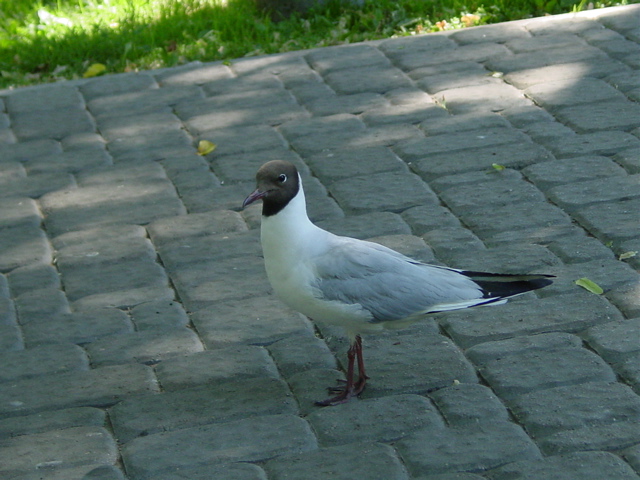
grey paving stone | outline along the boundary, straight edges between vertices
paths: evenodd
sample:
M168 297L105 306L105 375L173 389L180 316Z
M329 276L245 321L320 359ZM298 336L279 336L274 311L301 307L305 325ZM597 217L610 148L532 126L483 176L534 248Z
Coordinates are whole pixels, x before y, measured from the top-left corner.
M264 460L287 453L297 453L316 449L316 441L308 425L301 418L291 415L266 415L220 424L196 427L138 438L128 443L123 450L123 457L126 468L130 476L136 479L145 479L154 478L161 470L180 468L206 462L210 464L234 461L257 461Z
M530 141L527 136L516 130L508 128L496 128L444 134L417 140L413 139L395 146L395 150L406 162L412 162L428 157L432 159L434 154L452 153L458 151L459 156L465 155L466 150L472 149L474 154L484 148L490 146L495 147L515 143L522 144ZM501 158L494 158L494 163L497 159L502 164Z
M182 68L171 68L154 75L155 79L163 86L167 86L172 85L176 86L199 85L214 81L233 78L233 74L228 66L220 63L206 64L201 64L194 62L194 64L185 66Z
M29 140L47 138L59 140L69 135L84 132L95 132L96 127L93 120L86 111L79 108L66 108L58 110L47 110L46 114L41 111L16 112L12 116L13 123L12 128L16 136L20 140Z
M491 424L480 424L434 431L430 429L420 430L400 440L396 446L409 471L413 476L437 474L451 472L465 472L482 471L520 460L533 460L541 457L537 448L521 428L514 424L504 421L496 421Z
M347 70L352 69L354 65L373 67L385 67L390 65L389 60L374 47L369 45L356 45L354 46L341 46L323 49L318 49L308 53L305 57L311 66L316 70L323 75L340 70Z
M491 390L484 386L476 384L459 384L440 389L428 395L436 405L450 426L459 427L467 425L471 426L482 423L491 423L497 421L509 421L509 413L506 408Z
M262 102L259 95L252 92L245 92L235 95L222 95L192 102L179 104L176 108L177 115L184 120L187 128L194 135L202 134L216 129L255 125L278 125L286 122L309 117L309 113L298 104L289 92L281 89L261 92Z
M465 135L472 139L474 134L479 135L487 131L492 132L496 129L511 127L510 123L498 113L490 112L474 111L474 112L452 115L440 118L435 121L426 121L420 124L420 128L429 136L443 135L464 132L469 132L463 135ZM482 138L477 138L477 140L482 140Z
M552 82L541 83L527 88L524 92L526 96L534 100L536 104L552 112L564 107L585 104L589 104L591 108L595 107L594 102L604 102L616 110L616 104L625 100L625 96L607 83L602 80L587 77L582 79L569 78Z
M102 337L117 334L131 333L133 328L127 315L120 310L113 308L96 308L88 311L69 313L52 313L44 314L37 318L32 319L28 316L21 315L21 319L29 323L23 323L22 328L25 342L29 347L53 343L69 343L84 344L93 342Z
M337 447L332 447L302 454L281 457L271 460L264 465L270 479L281 480L295 478L301 480L319 480L329 478L340 480L346 480L353 477L354 471L372 480L406 480L408 477L404 466L391 446L367 442Z
M590 155L555 161L543 162L532 165L524 169L523 172L527 178L544 191L549 188L557 185L616 176L623 176L625 171L607 157L595 155Z
M97 294L116 292L139 288L168 288L168 278L163 268L154 262L144 259L137 261L131 261L125 258L121 261L112 260L112 263L95 262L77 265L61 264L62 279L67 297L72 301L78 300L84 297Z
M457 228L461 227L459 220L446 208L439 206L417 206L403 211L401 215L403 219L411 228L413 234L418 235L423 235L428 232L437 229L450 227Z
M253 292L255 296L239 301L221 303L202 309L192 314L192 320L204 344L209 348L224 346L234 343L261 345L266 345L291 335L313 335L313 331L309 322L298 314L290 311L281 303L273 297L257 296L262 292Z
M640 173L640 146L636 147L625 150L614 155L613 159L624 168L625 168L628 173L633 174Z
M137 331L154 331L186 326L190 320L182 305L174 301L153 301L143 303L132 308L130 312L131 319Z
M363 148L375 146L390 146L413 137L420 134L418 128L412 125L406 124L393 124L391 125L371 127L365 131L349 130L337 130L329 131L319 130L315 133L308 136L291 139L290 142L296 152L304 157L310 156L322 151L340 149L344 149Z
M479 372L501 398L509 400L534 391L539 391L561 386L573 386L587 383L616 381L615 374L603 360L592 352L581 347L579 338L563 333L549 333L479 344L466 351L467 355L478 367ZM545 366L553 364L554 368L550 369Z
M402 53L409 47L413 48L418 52L431 52L443 49L451 49L457 47L457 43L450 39L448 32L444 32L431 35L423 35L407 37L399 37L382 41L377 44L377 48L389 56L399 52Z
M22 338L22 334L16 322L7 324L0 324L0 351L13 351L22 350L24 347L24 343Z
M0 419L0 439L4 439L21 435L26 435L64 429L74 427L104 427L106 419L106 412L100 409L88 407L81 407L67 409L43 412L31 415L27 415Z
M238 262L233 259L239 257L248 257L243 267L244 271L258 270L256 256L260 250L258 232L254 231L234 233L224 233L216 235L197 235L182 237L177 233L173 241L168 236L165 241L161 236L157 237L158 248L165 268L173 273L178 271L178 277L185 282L184 287L197 286L198 279L206 279L213 280L218 279L220 273L231 273ZM195 266L190 271L186 266L203 262L208 263L216 259L216 264L207 265L202 267Z
M325 342L318 338L310 336L291 336L278 341L268 346L269 353L277 365L277 369L286 379L295 374L312 369L329 369L336 368L336 359L328 348Z
M640 445L626 449L622 453L623 458L637 471L640 470Z
M0 297L0 324L9 326L10 325L17 325L17 321L14 302L7 296Z
M7 416L22 415L49 410L83 406L102 407L111 405L128 396L149 392L157 391L157 385L150 368L142 365L131 364L121 366L105 367L82 372L68 372L52 374L37 378L21 380L7 384L0 393L0 407L2 414Z
M373 108L363 113L361 117L368 125L375 126L395 124L405 124L434 123L440 120L448 118L448 113L439 105L431 101L428 103L419 103L395 105L388 107Z
M376 211L386 211L399 212L408 208L426 203L437 204L438 199L428 186L415 175L405 172L393 172L354 177L336 181L329 186L329 191L343 209L352 213L361 214ZM405 193L400 197L396 194L401 191Z
M472 112L477 111L484 111L498 112L508 108L519 106L528 105L529 101L523 95L519 90L505 83L490 83L485 85L480 85L448 89L439 91L436 96L443 104L447 110L455 114Z
M112 164L112 160L110 156L104 149L93 148L87 149L68 151L58 154L45 157L38 157L24 163L30 175L41 173L46 173L65 172L74 174L81 171Z
M98 97L114 95L151 89L156 89L158 86L152 75L141 72L130 73L117 75L110 75L106 77L97 78L83 84L78 87L83 96L87 100L91 100Z
M433 98L421 89L416 87L403 87L391 90L384 95L387 100L394 106L411 105L421 104L426 105L434 103Z
M272 160L284 160L293 163L297 168L304 181L308 176L309 170L305 163L292 151L282 147L231 155L216 156L212 159L211 166L214 171L217 175L225 184L229 183L250 182L255 185L255 174L262 164Z
M114 144L125 142L129 139L138 140L136 139L143 138L145 142L152 144L164 144L166 138L181 130L182 124L174 114L162 112L154 112L142 114L130 115L122 117L107 117L98 121L100 131L103 136L109 143L109 148L112 149Z
M177 196L174 187L168 180L155 179L129 181L117 189L110 183L89 185L81 188L60 190L46 195L40 200L46 216L45 222L51 234L56 235L71 231L121 223L145 224L168 215L177 215L186 213L185 208Z
M199 87L195 86L169 86L158 89L149 89L133 92L120 93L113 95L108 95L90 100L87 105L90 112L95 116L104 118L108 116L121 116L129 114L133 114L138 115L146 113L159 112L171 112L171 107L184 100L193 99L204 98L204 95Z
M380 93L382 94L394 89L411 86L410 81L402 71L393 67L380 64L373 66L357 66L330 72L325 74L325 80L327 84L339 94L346 95L367 92Z
M562 142L549 143L545 146L552 151L557 158L573 157L583 155L600 155L609 156L617 154L622 150L639 147L638 139L632 135L621 131L608 131L606 132L596 132L571 136L564 138Z
M63 84L56 84L52 85L45 85L39 88L14 90L11 94L4 97L7 110L12 116L18 113L37 112L57 110L73 108L78 109L84 108L84 101L78 91L75 87Z
M280 126L279 131L288 139L294 139L324 132L327 133L334 133L346 130L353 132L365 131L365 125L356 116L349 114L339 114L332 116L313 118L298 122L289 122Z
M556 32L543 35L535 36L508 39L506 46L515 53L520 53L544 50L551 48L584 46L585 42L578 36L568 32Z
M569 236L557 239L548 244L547 248L565 263L577 263L588 262L597 259L610 259L614 258L612 250L593 237L589 236L579 236Z
M317 223L320 227L328 230L337 235L348 236L363 239L369 239L373 237L385 235L410 234L412 229L405 223L400 215L389 212L373 212L360 215L352 215L342 218L336 218L329 220L321 221Z
M477 235L488 242L495 236L503 232L512 232L518 230L530 230L535 232L556 226L571 226L571 218L559 208L545 202L520 200L509 204L492 205L489 212L485 206L477 208L459 209L460 220Z
M388 332L374 336L368 336L365 340L365 359L367 366L367 373L371 378L366 391L362 394L363 399L380 397L392 394L422 394L440 388L451 385L456 381L463 383L477 383L476 373L459 349L445 337L438 334L435 324L429 319L423 321L409 329L398 332ZM346 344L341 350L346 350ZM338 357L344 361L343 356Z
M294 96L300 104L305 104L312 101L321 100L325 98L331 98L337 93L323 82L318 80L314 80L307 83L303 83L289 87L289 90Z
M478 253L486 248L480 239L469 230L462 227L443 227L430 230L423 235L422 237L426 242L434 251L438 259L447 263L452 261L463 251L470 251Z
M362 92L345 95L329 95L316 98L305 102L305 108L311 112L314 116L326 116L344 113L357 114L378 109L383 110L390 107L388 103L383 96L377 93L369 92Z
M102 136L99 133L85 132L72 134L63 138L60 143L64 151L69 152L73 151L80 153L84 150L105 150L106 146L106 142Z
M98 427L75 427L60 430L36 434L26 435L0 441L0 449L5 459L3 463L3 469L17 471L26 473L49 468L61 469L84 465L114 464L118 459L117 447L113 439L105 429Z
M72 188L76 185L72 176L64 172L58 172L54 173L35 173L21 179L16 180L5 186L0 196L12 197L19 196L25 196L33 198L38 198L50 192L54 192L61 189Z
M597 438L598 427L617 425L622 429L625 425L637 425L640 414L640 398L628 386L618 383L595 383L575 385L534 392L518 397L511 402L512 411L516 417L538 441L560 432L590 428Z
M636 393L640 394L640 355L633 355L627 360L616 368L622 378L633 388Z
M460 44L476 44L482 42L494 42L498 43L510 41L516 38L520 38L529 40L531 36L521 23L513 22L500 24L498 28L492 28L488 26L480 26L472 29L455 31L450 37Z
M186 309L193 312L206 308L212 304L225 303L237 304L241 300L254 296L264 296L272 291L264 275L264 265L262 260L256 256L251 256L241 261L235 258L219 260L203 260L199 263L191 263L170 272L173 285ZM257 253L254 246L253 255Z
M406 171L406 165L391 151L387 148L378 146L358 149L339 149L323 152L304 159L314 173L321 181L329 183L335 180L368 174L396 171Z
M440 430L444 428L444 422L432 404L425 398L418 395L392 395L387 397L365 400L342 405L336 408L318 410L310 414L307 419L316 433L320 444L324 446L328 446L375 441L380 442L393 442L418 429Z
M586 45L562 46L559 48L551 48L540 51L528 52L511 55L493 55L485 64L493 70L507 73L555 65L561 65L580 62L591 64L610 61L604 52L598 48Z
M459 74L464 77L471 74L473 75L481 73L487 74L488 72L480 62L469 60L463 60L458 62L450 62L437 65L428 66L411 70L408 74L412 79L417 80L424 78L444 75L448 76L452 74Z
M637 103L626 101L612 100L596 104L569 106L558 110L556 113L557 118L579 133L598 132L604 130L628 131L637 126L637 119L640 114L640 107Z
M42 346L15 352L0 352L0 361L3 365L3 369L0 373L0 382L5 382L17 379L33 377L66 371L87 370L89 365L87 355L79 346L68 344Z
M62 149L60 143L51 139L37 139L16 143L4 144L0 144L0 153L2 154L3 162L12 161L16 161L21 162L33 158L61 153Z
M558 432L545 438L540 441L540 449L548 455L555 455L570 452L589 450L618 450L638 443L638 422L626 423L596 427L585 427L574 430Z
M217 385L223 382L251 383L252 379L263 378L279 378L278 368L269 354L263 347L239 345L232 345L209 350L165 359L155 367L156 374L164 391L172 391L205 384ZM295 340L301 340L297 336Z
M626 200L640 196L640 189L638 189L638 182L640 179L640 175L625 175L608 177L595 180L577 182L552 188L547 193L551 200L563 207L566 211L571 211L594 203L607 202Z
M266 415L297 414L296 403L284 382L271 378L254 378L250 381L242 380L230 381L154 395L147 395L125 400L111 408L109 414L116 434L120 442L127 443L136 438L163 432L180 430L201 425L216 424L245 419L262 417Z
M403 50L387 51L386 54L392 58L395 64L404 70L413 70L424 67L445 64L451 62L460 62L469 61L482 62L493 57L510 57L511 53L507 48L500 44L489 42L465 45L455 49L447 48L448 44L443 48L439 48L431 52L409 49Z
M52 285L41 288L33 288L25 292L14 298L15 307L22 325L26 326L29 322L34 321L46 320L53 315L62 314L66 314L71 312L67 298L64 294L58 287Z
M7 228L24 226L27 227L39 227L42 220L37 204L33 199L26 197L11 197L0 200L0 228L4 229Z
M586 292L574 292L568 295L557 295L541 299L533 297L510 302L490 310L481 309L450 313L441 317L441 322L447 332L464 349L483 342L505 339L522 335L545 333L553 331L560 332L576 333L593 326L622 321L620 313L606 300Z
M636 341L640 332L640 318L616 321L592 327L585 334L585 338L589 345L601 356L610 363L620 363L640 352L640 347Z
M543 478L553 478L559 480L572 480L578 478L585 480L598 480L604 478L619 480L635 480L639 478L627 464L616 455L608 452L578 452L564 455L551 456L540 460L514 462L494 470L490 474L491 480L504 480L516 478L520 480L531 480Z
M91 363L94 367L135 362L146 364L155 364L169 358L187 353L195 353L203 350L203 346L194 332L187 328L176 328L160 331L151 331L114 335L93 342L85 347L91 359Z
M417 480L481 480L486 477L470 473L451 473L449 474L429 475L414 477Z
M578 221L582 224L594 235L604 242L617 241L628 239L637 238L638 232L638 207L640 204L640 199L621 199L618 201L601 203L580 209L574 214ZM613 195L615 192L608 192Z
M50 263L52 258L52 252L45 233L38 227L25 225L12 228L3 228L0 232L0 272L7 272L19 267L25 266L34 263Z
M487 177L487 181L480 183L448 188L440 193L440 197L454 213L460 213L479 205L486 206L490 205L498 207L523 202L531 204L544 203L544 195L536 188L530 184L520 179L514 180L505 179L501 177Z
M215 152L216 156L242 154L276 148L287 148L286 144L282 138L273 127L266 125L254 125L252 126L239 126L202 132L198 138L211 141L217 145Z
M211 464L205 463L200 465L172 468L165 471L154 474L154 479L159 480L207 480L214 478L221 480L267 480L266 474L261 467L253 464L247 463Z
M459 71L434 75L423 76L415 81L417 85L437 98L440 98L441 92L459 88L476 87L487 85L498 85L502 82L493 76L479 64L474 64L480 67L471 71ZM411 70L412 79L422 75L422 71L431 70L431 67ZM445 97L445 106L449 106Z

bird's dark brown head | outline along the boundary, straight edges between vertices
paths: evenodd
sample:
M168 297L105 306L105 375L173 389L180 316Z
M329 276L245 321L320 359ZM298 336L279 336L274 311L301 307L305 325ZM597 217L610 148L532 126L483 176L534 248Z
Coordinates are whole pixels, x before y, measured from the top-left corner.
M257 189L246 198L243 203L243 208L256 201L261 199L263 202L263 216L269 216L277 214L296 196L300 189L300 185L298 172L295 166L289 162L279 160L275 160L266 163L259 169L256 175Z

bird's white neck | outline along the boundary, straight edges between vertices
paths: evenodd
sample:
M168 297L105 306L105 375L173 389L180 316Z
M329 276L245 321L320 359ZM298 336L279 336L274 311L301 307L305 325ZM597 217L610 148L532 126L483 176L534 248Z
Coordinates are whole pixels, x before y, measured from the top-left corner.
M300 182L300 189L294 198L280 211L274 215L262 217L261 232L261 240L265 259L269 256L290 254L296 251L304 250L304 246L308 246L313 237L326 232L313 224L307 214L304 191Z

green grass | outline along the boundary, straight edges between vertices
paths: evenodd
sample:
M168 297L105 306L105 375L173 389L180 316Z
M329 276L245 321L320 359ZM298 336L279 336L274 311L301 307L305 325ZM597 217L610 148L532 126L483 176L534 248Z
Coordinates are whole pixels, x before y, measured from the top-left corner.
M268 13L258 11L253 0L78 0L0 0L0 88L82 77L90 65L97 63L105 65L107 73L123 72L172 66L196 60L209 61L230 59L246 56L288 51L405 35L409 35L583 9L586 0L577 5L571 0L491 0L491 5L477 0L370 0L361 7L346 7L335 2L302 16L295 16L280 22L274 22ZM618 5L628 2L604 0L595 7Z

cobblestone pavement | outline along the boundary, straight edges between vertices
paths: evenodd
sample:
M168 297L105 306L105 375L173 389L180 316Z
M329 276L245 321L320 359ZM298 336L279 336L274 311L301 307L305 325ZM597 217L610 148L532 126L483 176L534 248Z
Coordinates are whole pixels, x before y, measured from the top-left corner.
M0 476L4 479L258 480L363 479L371 480L532 479L628 480L640 479L640 253L640 212L640 5L421 36L147 72L0 92ZM441 315L408 329L365 338L371 384L359 401L325 410L312 405L340 373L347 345L337 330L321 329L272 298L259 252L259 207L239 211L259 165L277 157L298 164L306 183L312 219L334 232L378 241L422 260L498 272L540 272L558 275L555 285L502 306ZM573 283L586 276L605 291L597 296ZM194 149L199 139L214 141L218 149L203 157Z

